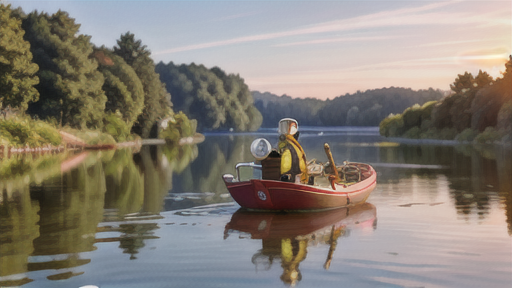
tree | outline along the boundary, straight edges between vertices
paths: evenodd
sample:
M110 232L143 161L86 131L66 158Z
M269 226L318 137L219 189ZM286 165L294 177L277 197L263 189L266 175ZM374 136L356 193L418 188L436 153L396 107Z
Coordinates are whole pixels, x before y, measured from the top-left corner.
M467 72L466 71L463 75L461 74L458 75L453 84L450 85L451 90L455 92L457 94L463 93L472 89L474 89L474 78L472 74Z
M472 114L471 125L472 129L482 132L488 127L496 127L498 123L498 115L502 106L508 101L512 100L512 56L510 56L509 61L505 64L506 70L501 78L496 79L493 83L493 85L489 85L479 90L472 101L470 110Z
M6 6L0 3L0 108L9 106L17 108L24 113L27 108L29 102L38 100L39 94L34 85L39 84L39 78L35 75L40 68L32 61L33 57L30 48L30 43L22 39L25 33L21 26L21 20L13 15L10 5Z
M144 107L142 112L138 117L131 130L143 137L149 137L152 128L155 124L157 120L164 118L173 114L172 107L171 96L167 91L164 84L160 81L160 77L155 70L155 65L153 61L150 57L151 53L146 46L142 44L141 40L135 40L135 35L127 31L117 42L117 46L114 47L114 53L124 59L125 62L132 67L142 83L144 94ZM157 135L151 135L154 137Z
M479 74L475 77L474 81L473 86L478 88L479 89L484 87L491 83L493 83L493 77L488 74L487 72L483 72L482 70L479 70Z
M253 99L248 87L239 75L227 74L224 71L217 67L209 69L202 65L197 65L193 63L189 65L184 64L177 66L171 62L167 64L159 63L156 68L168 90L173 96L174 107L178 111L182 111L192 118L197 120L199 129L213 130L220 129L233 129L237 131L254 131L259 128L263 119L260 112L253 105Z
M95 59L90 58L93 48L90 42L90 37L79 33L80 25L75 23L74 19L69 17L68 13L59 10L51 16L45 13L31 12L23 22L22 26L26 32L25 39L30 42L34 60L40 67L38 74L40 82L36 87L40 95L39 101L29 105L29 113L38 115L42 118L53 117L60 120L62 124L77 128L96 128L101 127L107 98L101 88L104 82L103 76L97 69L98 64Z
M123 119L130 129L141 113L144 107L144 92L142 84L139 78L132 67L127 64L120 56L114 54L106 48L103 47L96 50L94 54L99 63L99 70L103 73L105 80L102 88L107 96L106 108L106 112L114 112L119 111Z

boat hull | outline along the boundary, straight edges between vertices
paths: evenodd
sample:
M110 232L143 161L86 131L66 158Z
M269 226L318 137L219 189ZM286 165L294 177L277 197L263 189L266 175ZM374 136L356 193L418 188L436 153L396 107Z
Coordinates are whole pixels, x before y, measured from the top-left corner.
M238 181L230 181L232 175L224 175L224 181L229 192L234 200L241 206L248 209L267 210L282 210L286 211L297 210L319 210L339 208L364 203L376 186L376 174L372 167L368 165L370 176L364 180L355 184L347 186L336 184L335 190L330 187L322 187L310 185L271 180L252 179L248 181L236 182Z

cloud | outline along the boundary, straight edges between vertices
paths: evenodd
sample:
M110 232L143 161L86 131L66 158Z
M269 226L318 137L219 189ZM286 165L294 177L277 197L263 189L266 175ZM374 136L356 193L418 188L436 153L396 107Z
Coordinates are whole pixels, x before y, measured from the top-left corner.
M369 41L386 40L400 38L402 37L394 36L372 36L370 37L352 37L332 38L320 39L305 41L287 43L281 44L273 45L273 47L281 47L296 46L302 45L325 44L329 43L348 42Z
M184 46L155 52L154 55L158 55L174 53L244 43L277 39L295 36L319 34L333 32L352 31L356 30L386 27L411 26L416 25L465 25L469 24L490 25L510 25L510 19L507 21L492 14L475 15L471 13L454 12L450 13L442 11L438 12L433 11L461 2L459 1L450 1L444 2L434 3L412 8L404 8L393 10L379 12L351 18L321 23L309 26L286 31L272 33L260 34L204 43ZM291 45L299 45L300 42L289 44L281 44L282 46ZM305 41L301 44L309 44L315 42Z

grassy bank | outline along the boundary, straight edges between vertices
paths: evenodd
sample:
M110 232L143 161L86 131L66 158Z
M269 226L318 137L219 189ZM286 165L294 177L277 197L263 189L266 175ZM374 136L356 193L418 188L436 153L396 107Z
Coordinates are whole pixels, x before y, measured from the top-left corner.
M20 152L26 152L39 150L43 149L48 150L63 149L67 146L80 147L114 147L119 143L133 142L132 143L140 142L140 136L135 134L131 134L124 124L113 121L106 121L103 129L91 130L87 129L81 130L75 129L68 127L59 127L56 123L33 119L27 116L16 115L8 118L0 119L0 151L5 153L9 151ZM160 131L159 136L171 144L179 144L181 139L191 138L196 134L197 121L188 119L186 115L180 112L159 123Z

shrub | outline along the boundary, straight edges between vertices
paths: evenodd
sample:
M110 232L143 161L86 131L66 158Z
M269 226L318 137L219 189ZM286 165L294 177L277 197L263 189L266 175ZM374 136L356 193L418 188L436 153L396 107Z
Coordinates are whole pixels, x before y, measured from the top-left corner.
M417 126L416 126L406 131L406 133L404 135L405 138L415 139L419 139L420 137L420 132L421 132L419 127Z
M464 141L470 142L473 141L478 134L478 131L474 130L470 128L467 128L465 129L455 137L455 140L463 142Z
M44 139L44 142L49 143L53 145L60 145L62 141L62 138L58 130L53 127L53 126L41 121L36 121L35 125L33 126L34 131Z
M14 118L0 120L0 136L2 145L18 147L23 147L27 145L34 147L50 144L55 145L59 145L61 142L61 137L57 129L50 125L42 121L37 120L33 120L27 117L16 117Z
M193 119L191 121L181 110L180 112L171 117L167 123L167 127L160 133L160 137L170 142L178 142L181 138L186 137L190 137L195 135L197 126L197 121Z
M396 137L400 136L403 132L404 124L403 120L402 115L398 114L397 115L391 114L389 116L382 121L381 122L379 126L379 130L380 134L386 137Z
M446 127L442 129L439 132L437 139L444 140L454 140L457 134L457 130L454 128L448 128Z
M498 142L504 135L504 133L497 130L493 127L487 127L484 131L475 137L474 141L478 143L491 143Z
M404 126L404 130L408 130L414 127L417 127L421 125L421 118L422 114L421 107L417 104L416 104L411 107L405 109L402 115Z
M104 122L103 131L109 134L118 142L122 142L127 140L130 136L130 129L127 123L122 119L122 115L118 112L114 113L107 113L103 121Z

